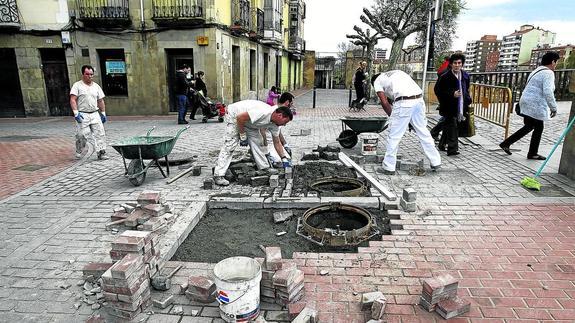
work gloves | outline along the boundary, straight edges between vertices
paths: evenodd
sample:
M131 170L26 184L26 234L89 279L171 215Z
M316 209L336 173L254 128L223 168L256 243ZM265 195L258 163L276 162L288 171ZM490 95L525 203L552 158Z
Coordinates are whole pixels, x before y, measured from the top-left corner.
M74 117L77 123L81 123L83 119L83 118L82 114L78 111L74 111Z
M106 123L107 119L105 112L99 112L101 120L102 123Z
M283 157L282 160L282 164L284 168L287 168L292 166L291 164L291 160L286 157Z
M248 140L247 135L244 131L244 133L239 133L240 142L240 146L248 146Z
M292 156L292 152L291 149L287 143L283 146L284 148L284 149L290 156L290 157Z

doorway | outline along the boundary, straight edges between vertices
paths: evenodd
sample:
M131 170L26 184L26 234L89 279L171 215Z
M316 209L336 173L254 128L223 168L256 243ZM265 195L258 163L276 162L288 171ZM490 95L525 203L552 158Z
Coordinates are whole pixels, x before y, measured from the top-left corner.
M42 70L44 78L48 102L50 116L68 116L72 115L69 100L69 93L70 91L68 73L65 55L65 49L61 48L53 48L49 49L40 49L42 64Z
M19 79L18 67L15 52L13 48L0 48L0 117L25 117L25 111Z
M191 69L192 76L194 72L193 49L166 49L167 65L167 79L168 83L169 99L170 112L177 112L177 107L174 90L175 86L175 74L177 70L181 68L184 64L189 66Z
M232 46L232 80L233 102L237 102L241 100L241 77L240 72L241 74L240 57L240 46Z

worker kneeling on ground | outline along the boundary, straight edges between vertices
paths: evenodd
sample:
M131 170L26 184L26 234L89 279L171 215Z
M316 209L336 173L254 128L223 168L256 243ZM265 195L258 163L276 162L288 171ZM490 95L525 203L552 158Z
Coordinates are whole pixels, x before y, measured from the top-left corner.
M256 100L245 100L234 103L227 107L227 112L224 118L226 125L224 136L224 144L220 151L214 172L214 180L217 185L226 186L230 184L224 177L231 162L233 153L237 146L250 146L253 158L259 170L267 169L271 173L278 170L271 169L267 158L262 150L263 142L260 129L266 128L271 132L273 144L277 152L284 150L279 138L279 126L283 126L292 120L293 116L290 106L292 105L294 97L291 93L285 92L280 97L278 103L278 107L274 109L264 102ZM280 156L284 167L291 167L291 161L285 156Z

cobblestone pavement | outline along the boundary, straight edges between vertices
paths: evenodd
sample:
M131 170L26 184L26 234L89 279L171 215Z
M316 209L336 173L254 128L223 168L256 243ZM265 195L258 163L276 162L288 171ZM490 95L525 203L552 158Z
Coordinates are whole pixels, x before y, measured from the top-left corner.
M380 289L389 297L388 320L425 321L440 320L437 315L424 314L414 303L419 290L420 278L448 271L461 279L461 292L473 300L472 310L464 320L504 322L516 319L572 321L575 317L574 222L575 183L564 176L546 172L541 180L545 189L540 194L525 190L518 183L522 177L532 175L534 166L489 149L494 139L482 133L484 140L481 144L462 139L461 155L449 159L442 153L443 167L440 172L416 176L405 170L393 176L376 174L377 164L364 164L365 169L398 194L406 186L418 190L418 213L402 214L397 223L404 228L356 254L335 255L327 254L299 254L296 259L306 272L307 301L326 301L321 307L322 322L363 322L363 316L357 309L357 291ZM0 201L0 237L3 243L0 247L0 322L62 322L81 321L94 313L89 306L73 307L81 295L81 288L75 285L81 276L81 269L88 261L109 261L108 254L114 235L104 229L114 206L125 201L133 201L143 189L160 189L180 212L192 201L205 201L210 195L227 192L259 195L259 189L234 185L225 189L201 190L203 180L211 175L210 171L219 149L222 125L215 120L204 124L196 121L182 134L173 151L195 155L196 164L205 165L199 177L185 177L168 185L157 169L149 169L144 185L135 188L123 177L124 169L121 157L110 147L108 161L97 161L93 155L77 162L73 160L73 121L69 118L30 119L2 121L0 140L3 166L0 170L4 200ZM341 130L340 117L351 114L364 116L383 115L382 109L371 105L362 113L350 113L347 108L348 92L344 90L318 90L315 109L311 109L312 91L305 92L297 99L298 115L286 128L288 140L294 149L296 161L313 148L333 142ZM106 126L108 142L112 143L128 137L145 134L150 127L157 126L154 134L173 135L183 126L174 125L174 115L158 117L111 117ZM217 308L208 305L199 312L204 319L171 315L169 311L155 314L150 322L217 322ZM414 134L407 134L399 147L403 159L417 161L424 156ZM544 143L552 142L565 122L568 109L563 109L557 118L546 124ZM26 165L50 166L28 173L37 181L22 180L13 168ZM211 264L185 264L188 271L208 271ZM265 308L265 315L281 315L277 308ZM295 136L303 129L312 129L310 136ZM320 267L331 272L328 276L316 275ZM351 150L343 150L348 154L359 154L359 145ZM492 129L478 120L478 129ZM177 174L181 169L171 167L172 174ZM379 144L379 151L384 149L383 137Z

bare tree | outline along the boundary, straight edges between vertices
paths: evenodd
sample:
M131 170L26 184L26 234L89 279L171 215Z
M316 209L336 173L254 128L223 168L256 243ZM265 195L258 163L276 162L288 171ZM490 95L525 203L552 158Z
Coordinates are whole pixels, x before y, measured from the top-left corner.
M345 35L353 44L357 46L361 46L366 51L367 61L367 71L371 76L372 70L372 63L373 51L379 40L384 38L376 32L371 36L371 30L369 29L364 30L357 26L354 26L353 30L357 33L353 35ZM366 95L369 99L370 89L370 82L367 82L366 91Z
M405 39L412 34L417 33L425 33L427 29L427 24L429 11L434 1L430 0L376 0L376 4L372 7L371 11L366 8L363 9L363 13L360 18L366 24L372 28L383 37L392 40L393 44L390 52L390 56L388 68L394 68L402 50ZM454 28L456 18L463 6L465 0L445 0L443 19L438 24L436 28L442 30L441 25L446 24L446 28ZM441 32L435 40L439 43L445 42L450 45L453 34L453 29L451 33L443 34ZM446 36L449 40L443 40Z

